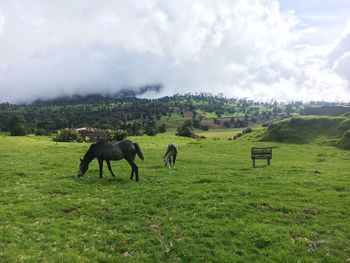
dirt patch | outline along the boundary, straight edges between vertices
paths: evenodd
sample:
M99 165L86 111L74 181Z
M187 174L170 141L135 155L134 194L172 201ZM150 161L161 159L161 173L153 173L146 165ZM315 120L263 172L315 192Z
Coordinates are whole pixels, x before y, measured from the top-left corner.
M62 213L63 212L67 214L69 214L74 212L78 212L82 209L79 207L69 207L71 208L66 208L62 209Z

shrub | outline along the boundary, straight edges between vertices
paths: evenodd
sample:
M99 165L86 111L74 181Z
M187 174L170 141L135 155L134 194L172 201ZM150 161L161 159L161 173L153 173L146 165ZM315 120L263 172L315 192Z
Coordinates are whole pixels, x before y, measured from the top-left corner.
M234 135L233 140L237 140L238 138L242 136L242 133L236 133L238 134Z
M252 128L248 127L246 128L242 131L242 133L243 135L249 133L251 133L253 131Z
M194 134L191 128L189 127L178 127L177 130L176 136L189 137L193 138L194 136Z
M190 121L186 121L183 125L177 128L177 131L176 136L187 137L194 138L195 136L194 132L193 134L192 123Z
M238 133L235 135L234 135L232 139L235 140L241 137L246 134L251 133L253 131L252 128L248 127L246 128L242 131L243 132Z
M23 136L29 134L29 130L26 125L22 124L19 124L15 126L10 128L10 135L13 136Z
M83 140L78 132L77 133L74 129L70 129L66 128L58 131L56 136L54 139L54 141L61 142L82 142Z
M198 139L205 139L208 137L201 135L197 135L195 134L193 138Z
M120 141L127 138L128 135L127 131L123 130L117 130L115 133L115 140Z
M165 133L166 131L166 127L164 123L163 125L158 128L158 132L161 133Z
M35 130L34 134L37 136L42 136L49 135L49 131L46 130L42 128L39 128Z
M110 141L117 140L115 141L120 141L127 138L128 134L127 131L123 130L117 130L115 131L109 130L107 131L106 132L106 139Z

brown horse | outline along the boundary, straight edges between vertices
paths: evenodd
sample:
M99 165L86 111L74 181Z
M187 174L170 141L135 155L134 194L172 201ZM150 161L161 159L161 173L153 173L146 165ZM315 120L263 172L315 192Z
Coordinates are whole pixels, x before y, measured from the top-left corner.
M83 176L88 169L89 168L89 164L93 159L97 158L99 164L100 178L104 177L103 176L103 161L107 162L108 169L113 177L115 176L111 168L110 160L117 160L126 159L130 165L132 169L130 179L132 181L134 173L136 176L136 181L139 181L138 171L138 167L135 162L136 153L140 159L144 160L144 157L138 144L128 140L116 141L110 141L102 140L98 142L93 144L92 144L84 156L80 161L78 176L79 177Z

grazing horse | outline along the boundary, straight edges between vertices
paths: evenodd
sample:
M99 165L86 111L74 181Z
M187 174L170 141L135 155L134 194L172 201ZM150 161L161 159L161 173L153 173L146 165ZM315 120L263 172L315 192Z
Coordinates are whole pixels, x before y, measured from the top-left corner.
M171 167L175 168L175 163L178 150L177 146L174 144L169 144L166 152L164 156L164 160L165 166Z
M80 159L80 164L79 168L78 177L82 177L89 168L89 164L93 159L97 158L99 164L100 178L104 177L102 173L103 167L103 161L106 160L108 168L111 173L113 177L115 176L111 168L110 160L117 160L126 159L130 165L132 169L130 180L132 180L135 173L136 177L136 181L139 181L138 171L138 167L135 163L135 159L136 153L140 159L144 160L144 157L138 144L128 140L116 141L110 141L102 140L98 142L93 144L92 144L86 153L83 159Z

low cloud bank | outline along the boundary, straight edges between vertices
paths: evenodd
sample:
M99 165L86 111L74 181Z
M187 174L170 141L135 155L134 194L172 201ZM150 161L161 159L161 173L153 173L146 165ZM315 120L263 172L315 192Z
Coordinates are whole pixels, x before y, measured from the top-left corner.
M198 92L222 93L228 96L246 97L263 100L350 100L350 23L342 35L331 44L313 40L313 44L301 44L300 39L305 39L311 30L301 23L294 12L281 12L278 1L272 0L245 1L241 0L201 1L165 1L160 0L138 1L70 1L66 0L51 2L40 0L34 4L23 0L0 2L0 100L12 102L25 101L91 93L114 93L124 90L136 91L141 87L160 83L164 88L160 91L159 96L177 93Z

